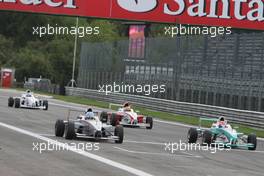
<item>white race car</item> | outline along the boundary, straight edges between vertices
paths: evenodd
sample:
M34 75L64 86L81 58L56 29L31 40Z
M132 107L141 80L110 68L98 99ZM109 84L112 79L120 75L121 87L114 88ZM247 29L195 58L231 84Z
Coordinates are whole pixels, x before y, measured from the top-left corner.
M48 101L46 100L41 100L35 97L31 91L27 90L25 94L24 92L21 96L22 97L9 97L8 102L8 106L10 107L21 108L38 109L48 110Z
M82 114L78 116L76 120L71 120L69 119L70 115L70 112L77 111L75 110L69 110L68 116L67 120L62 120L60 119L56 121L55 128L55 135L58 137L63 137L64 133L66 139L83 138L93 139L98 140L111 140L116 142L114 143L123 143L124 133L123 127L118 125L117 126L113 126L107 123L107 115L104 111L100 115L100 119L98 116L99 112L91 112L94 114L91 116L86 115L88 114Z

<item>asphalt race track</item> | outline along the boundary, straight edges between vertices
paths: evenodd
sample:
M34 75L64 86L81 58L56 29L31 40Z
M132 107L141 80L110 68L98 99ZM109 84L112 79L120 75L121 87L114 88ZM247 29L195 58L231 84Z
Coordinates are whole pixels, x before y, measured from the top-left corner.
M167 149L165 143L179 143L179 141L186 142L187 127L180 126L161 122L154 122L154 127L152 130L129 128L125 128L125 138L123 144L116 144L113 142L102 142L99 144L99 150L87 151L76 151L70 150L66 151L43 151L33 150L34 144L47 143L49 139L62 145L69 143L73 144L88 143L95 144L97 141L81 140L76 140L70 141L63 138L58 138L54 136L54 126L56 119L66 119L68 108L84 109L84 106L71 104L49 99L49 111L22 109L7 108L7 98L18 94L14 92L0 90L0 176L79 176L83 175L90 176L115 176L140 175L171 176L179 175L182 176L232 176L236 175L243 176L262 176L264 172L264 141L258 141L258 147L256 151L252 151L236 149L229 151L216 151L216 154L211 151L173 151Z

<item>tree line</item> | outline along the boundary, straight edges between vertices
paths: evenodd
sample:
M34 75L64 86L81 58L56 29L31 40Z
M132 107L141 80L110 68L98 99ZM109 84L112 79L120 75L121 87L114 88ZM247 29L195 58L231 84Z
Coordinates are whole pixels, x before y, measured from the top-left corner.
M37 35L33 35L34 30L32 29L41 26L47 26L48 23L51 26L75 27L76 23L76 18L74 17L43 15L39 14L7 12L1 12L0 25L0 67L16 68L16 82L23 82L25 78L34 77L40 77L40 76L50 79L52 82L61 86L65 86L71 79L72 65L74 45L74 35L47 35L40 37ZM99 27L100 31L100 35L87 35L81 38L78 38L77 53L76 76L78 71L78 67L80 48L81 43L85 41L89 42L112 41L124 37L123 28L125 26L120 25L120 22L114 22L103 20L84 18L79 18L79 26L86 27Z

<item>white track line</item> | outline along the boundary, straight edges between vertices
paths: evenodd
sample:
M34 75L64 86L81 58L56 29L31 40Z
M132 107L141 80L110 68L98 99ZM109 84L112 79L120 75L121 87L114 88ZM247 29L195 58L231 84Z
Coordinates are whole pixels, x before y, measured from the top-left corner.
M85 151L80 150L76 150L72 147L68 147L70 151L95 160L111 166L128 172L134 175L141 176L153 176L150 174L145 172L131 167L117 162L111 160ZM23 134L39 139L51 143L49 144L53 144L59 147L67 147L66 145L62 143L51 139L46 137L41 136L35 133L13 126L0 122L0 126L4 127L17 132Z
M142 144L146 144L159 145L163 145L166 143L153 142L139 141L125 140L123 141L126 143L131 143Z
M201 158L201 156L195 155L190 155L192 154L186 155L171 154L165 153L157 153L151 152L137 151L129 150L119 147L112 147L114 148L125 152L137 154L141 154L152 155L167 156L173 157L177 156L178 157L193 158Z
M130 143L143 144L158 145L164 146L165 145L165 141L164 143L154 142L142 141L138 141L124 140L124 143ZM181 151L179 152L190 156L195 156L192 154L187 152Z

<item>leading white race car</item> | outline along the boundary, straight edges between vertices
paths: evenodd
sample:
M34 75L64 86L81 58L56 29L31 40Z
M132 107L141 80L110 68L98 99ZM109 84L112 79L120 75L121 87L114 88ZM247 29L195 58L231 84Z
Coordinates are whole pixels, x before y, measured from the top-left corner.
M27 90L25 94L24 92L21 96L22 97L9 97L8 102L8 106L10 107L21 108L38 109L48 110L48 101L46 100L41 100L35 97L31 91L29 90Z

